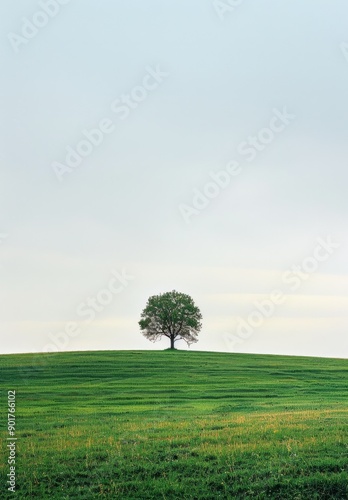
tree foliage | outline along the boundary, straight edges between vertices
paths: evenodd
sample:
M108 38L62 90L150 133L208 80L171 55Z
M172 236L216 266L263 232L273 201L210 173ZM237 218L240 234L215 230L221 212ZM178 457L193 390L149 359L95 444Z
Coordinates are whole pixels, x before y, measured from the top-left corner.
M198 341L197 337L202 326L201 322L202 316L199 309L194 303L193 299L188 295L173 290L159 295L155 295L150 297L145 308L141 314L141 319L139 323L140 328L146 338L154 342L161 339L164 336L170 339L170 347L174 348L175 341L182 339L189 345Z

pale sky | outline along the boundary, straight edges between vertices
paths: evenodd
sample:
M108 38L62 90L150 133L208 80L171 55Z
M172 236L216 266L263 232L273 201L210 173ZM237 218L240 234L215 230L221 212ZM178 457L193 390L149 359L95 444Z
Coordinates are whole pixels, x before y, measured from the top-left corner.
M54 350L163 349L168 342L153 344L143 337L137 324L149 296L174 289L191 295L203 315L203 328L194 350L348 357L347 155L348 151L348 3L343 0L229 0L59 0L2 0L0 20L1 80L1 199L0 236L1 276L0 353L39 352Z

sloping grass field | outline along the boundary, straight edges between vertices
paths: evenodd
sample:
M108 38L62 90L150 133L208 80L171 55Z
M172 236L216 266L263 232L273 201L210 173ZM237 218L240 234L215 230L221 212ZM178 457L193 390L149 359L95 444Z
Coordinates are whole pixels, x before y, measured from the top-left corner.
M71 499L224 499L348 499L348 405L348 360L182 351L107 351L46 354L0 355L2 449L0 460L0 498ZM16 390L16 493L8 492L6 483L9 470L7 440L7 390Z

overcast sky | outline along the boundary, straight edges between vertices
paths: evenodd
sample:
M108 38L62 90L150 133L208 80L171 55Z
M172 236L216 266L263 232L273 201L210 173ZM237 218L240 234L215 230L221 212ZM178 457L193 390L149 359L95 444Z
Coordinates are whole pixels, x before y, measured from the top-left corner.
M242 1L184 0L41 0L3 0L1 4L1 210L0 215L1 296L1 353L64 350L163 349L167 342L152 344L141 335L137 322L149 296L174 289L191 295L203 313L203 328L194 350L271 353L343 357L348 355L347 155L348 151L348 3L343 0L246 0Z

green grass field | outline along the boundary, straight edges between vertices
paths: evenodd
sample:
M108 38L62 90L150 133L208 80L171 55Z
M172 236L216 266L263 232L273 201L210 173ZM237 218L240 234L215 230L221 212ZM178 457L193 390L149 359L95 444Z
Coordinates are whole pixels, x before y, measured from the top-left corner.
M1 479L0 498L71 499L239 499L348 499L348 472L347 408L348 364L346 360L220 353L176 351L106 351L39 355L33 361L33 355L0 355L2 443L0 465ZM16 476L17 490L15 494L7 492L7 390L16 390L16 433L17 439Z

